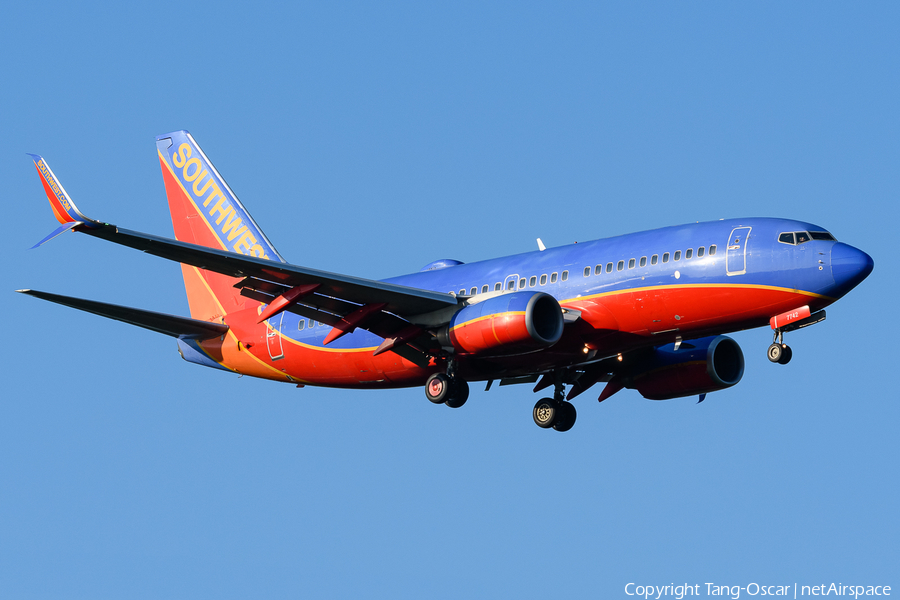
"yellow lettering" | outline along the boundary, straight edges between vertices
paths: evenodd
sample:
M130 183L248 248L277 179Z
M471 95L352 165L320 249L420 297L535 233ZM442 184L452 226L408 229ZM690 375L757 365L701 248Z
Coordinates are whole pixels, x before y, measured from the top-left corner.
M250 249L251 245L256 244L256 239L250 231L246 229L242 234L239 240L233 245L233 249L237 252L243 254L248 254Z
M183 167L187 158L191 156L192 152L191 146L187 143L184 143L179 146L178 152L173 156L173 160L176 167L179 168Z
M236 211L232 208L225 222L225 224L222 228L222 233L227 236L229 242L242 233L247 229L246 225L239 227L241 225L242 219L236 215Z
M215 213L219 212L220 216L216 221L217 225L221 225L222 221L234 210L230 205L224 204L225 198L223 197L209 212L210 216L214 217Z
M205 174L206 172L202 167L198 158L193 158L188 160L184 167L183 172L183 176L186 181L193 181L201 175L201 172ZM196 165L196 169L193 174L189 176L188 171L192 165Z
M250 249L250 255L253 256L268 259L268 258L263 249L261 245L257 244Z
M201 176L194 181L193 188L194 193L198 198L202 198L205 193L206 193L212 182L212 177L205 178L205 185L203 186L202 190L198 190L198 184L204 181L204 178ZM206 170L202 173L206 176Z
M213 184L213 190L210 194L208 198L204 202L204 207L208 207L211 201L217 196L223 200L225 199L217 185Z

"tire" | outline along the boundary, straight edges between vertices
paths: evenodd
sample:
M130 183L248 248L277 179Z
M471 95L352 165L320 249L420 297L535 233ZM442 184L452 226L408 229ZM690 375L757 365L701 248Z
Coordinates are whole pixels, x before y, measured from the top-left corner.
M533 411L533 417L535 424L542 428L547 429L552 427L560 412L560 406L558 402L550 398L545 398L538 401L535 405Z
M444 373L435 373L427 381L425 387L425 394L429 401L435 404L443 404L451 395L452 387L450 379Z
M782 355L778 362L780 364L785 365L789 363L792 358L792 351L790 347L784 344Z
M452 392L449 398L445 402L446 405L451 408L461 408L466 402L469 395L469 387L466 381L461 379L456 379L452 381Z
M767 353L768 359L773 363L779 363L781 359L784 352L783 348L781 344L774 343L769 346Z
M569 430L574 426L577 416L577 412L573 404L569 402L561 402L559 412L552 426L553 429L560 432L564 432Z

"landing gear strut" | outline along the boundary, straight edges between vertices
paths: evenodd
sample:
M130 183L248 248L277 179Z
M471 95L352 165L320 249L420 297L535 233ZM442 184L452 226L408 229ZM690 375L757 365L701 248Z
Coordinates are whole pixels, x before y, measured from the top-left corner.
M552 428L561 432L567 431L574 426L577 416L576 408L569 402L565 401L564 384L557 378L555 385L554 397L541 399L535 405L533 411L533 417L535 424L544 429Z
M468 398L469 392L469 387L466 381L460 378L455 376L455 364L451 360L447 370L447 374L441 373L434 373L427 381L425 387L425 393L428 400L435 404L445 404L452 408L458 408L464 405Z
M768 347L767 354L768 358L771 362L784 365L789 363L792 357L792 350L787 344L783 343L783 332L780 328L775 331L773 344Z

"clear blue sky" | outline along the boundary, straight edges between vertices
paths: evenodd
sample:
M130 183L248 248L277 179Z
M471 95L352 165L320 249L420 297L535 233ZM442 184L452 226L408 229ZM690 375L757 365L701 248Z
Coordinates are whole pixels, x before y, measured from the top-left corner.
M0 412L0 598L539 598L625 598L625 583L854 583L900 587L900 518L898 514L897 267L900 113L900 8L894 3L654 3L586 4L384 3L242 6L228 3L48 4L6 4L0 18L0 165L5 212L2 373ZM599 405L594 390L578 399L578 425L566 435L535 428L530 413L536 397L526 385L474 392L463 410L432 406L420 389L366 392L293 387L231 375L183 362L170 338L15 294L25 287L187 315L178 265L70 233L37 250L25 250L56 226L26 151L43 153L85 214L123 227L172 235L153 136L188 128L284 256L294 263L376 279L406 273L444 256L467 261L532 250L537 236L552 246L679 223L745 216L784 216L816 222L874 256L871 278L829 310L827 322L787 337L795 356L787 368L767 363L768 329L736 333L748 360L743 383L697 404L692 398L653 403L628 390Z

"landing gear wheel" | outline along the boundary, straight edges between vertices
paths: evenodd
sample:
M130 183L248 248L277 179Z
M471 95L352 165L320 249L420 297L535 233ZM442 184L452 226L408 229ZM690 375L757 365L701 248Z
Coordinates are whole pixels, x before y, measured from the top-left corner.
M469 395L469 387L466 381L461 379L454 379L451 386L452 389L450 397L444 402L449 408L459 408L465 404Z
M779 363L782 359L784 352L784 344L774 343L769 346L767 353L768 359L773 363Z
M553 399L549 398L545 398L538 401L535 405L533 411L533 417L535 424L544 429L553 427L556 420L560 412L560 403Z
M435 404L442 404L450 398L452 389L452 385L450 380L444 373L435 373L427 380L425 388L425 393L428 400Z
M574 425L577 417L577 413L574 405L569 402L561 402L559 406L559 410L556 418L552 426L553 429L560 432L564 432L570 430Z
M785 344L783 347L782 355L778 361L779 364L785 365L789 363L792 357L792 351L790 347Z

